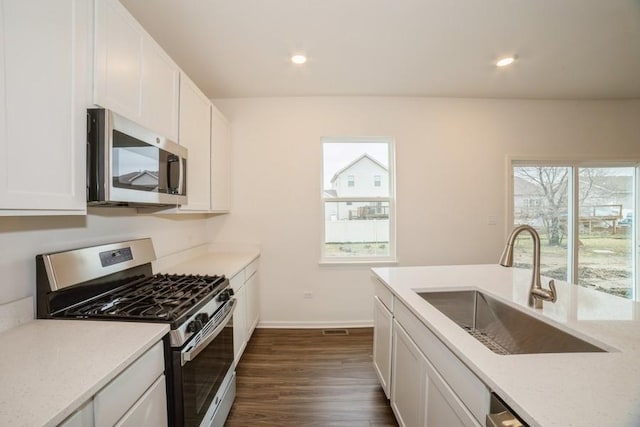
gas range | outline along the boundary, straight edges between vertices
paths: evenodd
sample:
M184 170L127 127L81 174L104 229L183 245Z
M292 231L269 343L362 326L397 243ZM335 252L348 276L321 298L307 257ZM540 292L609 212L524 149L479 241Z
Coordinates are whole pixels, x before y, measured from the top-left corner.
M142 321L168 323L171 328L171 347L180 347L206 324L223 304L231 298L233 291L224 275L198 275L152 274L151 260L155 260L155 253L150 239L142 239L37 256L37 284L38 318L86 318L100 320Z

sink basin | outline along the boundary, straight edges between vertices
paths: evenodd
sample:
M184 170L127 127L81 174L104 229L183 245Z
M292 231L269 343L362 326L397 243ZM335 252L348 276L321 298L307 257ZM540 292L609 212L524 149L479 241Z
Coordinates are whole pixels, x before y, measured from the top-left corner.
M475 338L495 353L503 355L514 354L594 352L607 352L605 350L520 311L484 293L474 290L464 291L429 292L417 292L420 296L464 329Z

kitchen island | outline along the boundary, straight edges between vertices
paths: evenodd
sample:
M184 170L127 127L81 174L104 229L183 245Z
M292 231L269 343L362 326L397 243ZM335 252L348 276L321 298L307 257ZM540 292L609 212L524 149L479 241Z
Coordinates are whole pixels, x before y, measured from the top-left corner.
M558 297L557 303L544 302L543 308L536 310L527 306L532 271L493 265L467 265L461 266L406 267L373 268L375 276L393 296L395 306L403 306L432 333L491 391L497 394L527 423L533 426L640 426L640 320L640 303L562 282L556 282ZM501 355L491 351L416 293L430 291L459 290L479 290L525 312L606 350L600 353L562 353ZM476 416L478 424L485 421Z

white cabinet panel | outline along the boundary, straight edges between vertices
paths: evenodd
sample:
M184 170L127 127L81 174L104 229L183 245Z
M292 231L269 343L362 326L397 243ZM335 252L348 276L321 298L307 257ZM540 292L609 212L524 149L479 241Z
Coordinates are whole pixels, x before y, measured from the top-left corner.
M0 5L0 120L0 210L0 215L25 214L84 213L86 209L85 172L86 110L88 102L89 81L87 74L91 49L91 9L88 1L61 0L54 2L46 0L1 0Z
M110 0L97 0L95 17L95 60L94 103L109 108L133 120L140 121L142 114L142 57L144 38L144 33L140 30L139 25L130 15L127 10L116 1Z
M238 364L247 344L247 314L246 287L244 285L235 291L236 307L233 317L233 327L234 335L233 333L234 345L234 358L236 365Z
M93 400L88 400L81 408L76 411L64 421L58 427L93 427L94 425Z
M165 377L166 376L162 375L118 422L114 427L139 427L143 426L164 427L168 426L167 405Z
M103 107L108 108L175 141L178 139L179 86L180 70L171 59L117 0L96 0L95 26L94 103Z
M247 279L245 285L247 305L247 339L251 336L259 320L259 297L258 278L258 274L255 274Z
M187 148L189 152L187 175L188 205L181 205L180 210L210 211L211 207L211 140L210 136L211 130L211 103L201 91L183 74L180 83L180 120L179 143Z
M392 381L391 406L401 427L417 427L426 425L426 385L427 381L426 366L427 362L425 357L400 325L394 321L393 330L393 347L394 351Z
M142 67L142 124L175 141L179 138L178 126L179 110L179 91L180 73L179 69L171 59L152 38L146 37L143 44Z
M373 312L374 328L373 361L375 370L387 398L390 398L391 361L392 353L392 327L393 321L392 314L378 298L374 296L374 314Z
M95 427L109 427L114 425L145 392L164 371L164 354L162 340L155 345L94 396Z
M216 212L229 212L231 209L231 132L229 124L224 116L212 105L211 128L211 209Z

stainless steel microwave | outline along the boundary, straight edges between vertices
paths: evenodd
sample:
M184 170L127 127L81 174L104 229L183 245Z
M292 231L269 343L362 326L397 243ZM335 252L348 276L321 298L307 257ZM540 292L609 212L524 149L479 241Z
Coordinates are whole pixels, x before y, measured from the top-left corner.
M186 148L131 121L107 109L87 109L87 202L89 206L175 206L187 203L187 187L186 176L188 152Z

